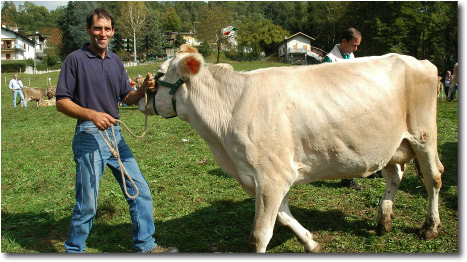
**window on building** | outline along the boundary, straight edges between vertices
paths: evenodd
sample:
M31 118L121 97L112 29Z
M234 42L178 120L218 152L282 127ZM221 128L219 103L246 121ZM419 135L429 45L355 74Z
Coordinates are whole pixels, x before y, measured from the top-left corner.
M11 40L5 40L7 41L2 41L2 48L3 48L7 49L12 47L12 45Z

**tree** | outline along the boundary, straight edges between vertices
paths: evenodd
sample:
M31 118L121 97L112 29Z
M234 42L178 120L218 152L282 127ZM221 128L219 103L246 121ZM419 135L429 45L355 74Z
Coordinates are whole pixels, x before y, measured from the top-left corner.
M17 16L17 12L16 7L13 1L4 1L3 4L1 11L1 23L9 26L15 26L16 24Z
M180 31L181 27L181 20L177 13L173 7L169 7L165 12L163 18L163 26L165 30L170 30L174 32L176 32Z
M44 51L47 55L59 57L60 55L60 50L62 49L63 45L62 40L63 36L62 31L58 28L54 28L50 30L44 30L44 33L48 35L47 41L47 45Z
M148 12L144 2L125 2L125 3L121 10L121 14L128 14L127 17L121 16L118 23L121 25L123 35L129 37L132 35L133 39L133 43L134 61L137 61L137 47L136 43L137 35L141 34L140 29L142 29L145 24L145 21L148 15Z
M307 25L304 33L315 38L314 45L325 50L331 50L338 41L339 35L346 27L353 26L360 30L357 25L363 21L349 19L344 16L344 10L350 9L353 11L355 7L354 6L350 7L348 2L320 1L308 2L307 13ZM356 24L349 25L348 20ZM294 33L291 29L284 27ZM357 2L351 2L354 3L357 5ZM356 11L351 13L358 13Z
M63 46L61 52L63 58L73 51L81 48L84 43L89 42L89 36L85 30L86 26L86 20L88 13L96 7L95 2L73 1L69 1L62 15L59 20L60 22L59 26L63 33Z
M217 64L220 59L220 55L221 45L226 42L229 36L225 36L222 31L225 27L230 26L231 14L220 5L213 4L208 7L207 5L203 12L204 16L201 20L197 27L197 36L201 41L205 41L209 43L214 43L217 47Z
M238 36L238 48L240 53L244 53L244 51L248 51L247 53L253 54L253 57L258 57L260 53L264 51L267 54L273 53L279 43L283 41L284 37L290 34L288 31L284 30L281 26L276 25L275 26L271 20L267 19L250 18L243 23L239 25Z
M146 33L145 37L146 43L146 53L154 55L160 55L165 53L164 46L164 39L162 27L162 23L161 12L157 10L152 10L149 14L146 25L145 29L144 29Z
M177 1L175 2L174 3L174 8L177 14L180 19L180 25L179 30L185 32L189 32L187 31L193 30L193 23L194 21L198 21L200 20L202 8L202 7L206 4L200 1Z
M40 28L50 28L54 27L54 22L49 15L48 9L43 6L37 6L31 2L25 1L23 5L19 5L19 14L18 18L21 24L22 30L27 34L32 34L36 32Z

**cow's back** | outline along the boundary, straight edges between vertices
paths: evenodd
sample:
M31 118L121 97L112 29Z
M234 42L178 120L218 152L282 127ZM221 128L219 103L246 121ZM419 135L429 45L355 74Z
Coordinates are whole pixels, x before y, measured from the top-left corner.
M399 55L390 55L381 58L358 60L353 62L261 70L248 73L251 79L242 96L241 107L236 108L232 124L238 138L234 144L245 144L252 158L260 158L265 154L273 158L273 155L291 156L295 164L305 173L313 172L313 177L297 179L305 182L326 179L339 178L343 176L354 177L381 169L391 158L410 131L412 123L417 115L420 106L429 110L425 113L433 116L433 104L436 109L436 86L432 86L433 77L436 85L436 68L430 63Z

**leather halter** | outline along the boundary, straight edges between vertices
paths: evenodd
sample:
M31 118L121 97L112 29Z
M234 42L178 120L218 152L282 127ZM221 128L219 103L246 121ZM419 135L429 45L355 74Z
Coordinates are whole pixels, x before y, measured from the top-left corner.
M170 88L169 94L172 96L172 105L173 109L176 114L175 116L169 117L164 117L167 118L172 118L177 116L176 105L176 100L174 96L175 93L180 86L185 83L186 79L186 78L181 77L176 83L171 83L159 80L159 79L162 75L163 74L159 74L155 77L157 77L156 83L163 86ZM151 95L153 99L153 109L156 115L160 115L159 114L156 108L155 99L156 94L158 90L156 88L156 92L151 92L150 96Z

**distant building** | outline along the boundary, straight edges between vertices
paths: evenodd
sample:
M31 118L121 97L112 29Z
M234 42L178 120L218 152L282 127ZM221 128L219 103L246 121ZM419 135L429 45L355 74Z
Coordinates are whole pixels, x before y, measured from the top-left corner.
M323 60L327 52L319 48L315 47L311 44L315 39L301 32L299 32L289 37L285 37L284 41L279 44L278 55L280 57L284 57L288 63L297 64L308 64L313 63L313 60L320 62Z
M44 51L47 44L47 37L43 36L38 32L34 33L36 34L28 35L25 36L29 38L29 39L35 42L36 52L36 56L38 57L42 57L46 56L45 52Z
M2 23L1 32L1 60L23 60L31 58L34 59L36 56L36 43L32 40L25 36L19 33L16 28L12 30L8 28Z
M192 46L199 46L200 44L199 40L197 39L196 39L195 35L196 34L191 31L187 32L166 32L165 34L169 43L174 43L175 40L177 35L181 35L186 42L188 44Z

